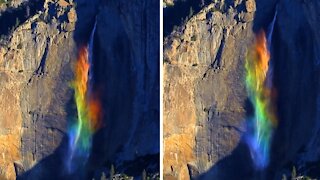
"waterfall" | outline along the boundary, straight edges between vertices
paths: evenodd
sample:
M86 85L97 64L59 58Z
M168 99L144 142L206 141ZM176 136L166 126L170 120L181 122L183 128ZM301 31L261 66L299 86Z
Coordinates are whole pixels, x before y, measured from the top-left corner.
M255 42L249 51L246 60L245 68L246 70L246 86L249 98L254 108L254 113L252 117L247 117L250 119L248 124L249 130L246 140L250 149L251 155L256 168L261 169L265 168L269 162L270 145L271 145L273 131L277 124L277 119L275 111L274 98L274 89L272 81L273 69L271 59L272 44L271 42L277 15L277 11L276 10L273 20L269 26L267 35L264 30L262 30L256 34Z
M97 130L100 127L102 114L102 110L100 100L96 93L94 92L93 85L93 57L94 35L96 27L96 21L91 33L89 41L85 46L81 46L78 50L78 56L75 65L74 69L75 77L72 83L71 83L75 93L74 94L75 103L77 108L77 114L76 121L72 123L68 130L69 140L69 151L67 161L67 165L68 173L72 173L83 168L89 158L92 144L92 136Z
M274 26L276 21L277 15L277 6L275 12L275 13L272 21L268 28L267 35L268 33L267 38L267 45L270 56L270 59L273 59L272 58L272 39L274 30ZM267 74L267 83L266 83L269 88L272 88L273 71L273 62L270 60L269 60L269 68Z
M267 43L268 45L268 49L270 53L271 51L272 37L274 29L275 22L277 17L277 6L275 12L275 13L272 21L268 28L267 35L268 33Z
M90 36L88 47L89 53L88 52L89 56L89 62L90 66L89 73L89 81L91 84L92 86L93 81L92 83L93 79L93 72L92 74L93 68L93 55L94 41L94 37L96 29L97 20L95 17L95 22L91 33Z

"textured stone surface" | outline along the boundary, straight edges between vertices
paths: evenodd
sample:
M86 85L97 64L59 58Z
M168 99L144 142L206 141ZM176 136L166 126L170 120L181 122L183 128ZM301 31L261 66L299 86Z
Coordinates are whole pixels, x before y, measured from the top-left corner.
M45 11L35 15L21 25L10 35L8 42L0 47L0 69L1 77L0 82L1 86L0 121L1 124L0 133L1 144L0 149L1 155L0 169L1 175L7 179L15 179L16 175L14 168L15 161L22 166L20 169L27 170L42 159L52 153L59 144L64 134L67 120L66 119L65 105L71 95L68 84L72 77L70 62L72 58L74 46L72 32L65 31L61 30L60 25L64 20L59 21L57 15ZM45 5L45 9L50 8L61 8L55 1L48 1ZM66 7L61 11L68 13L72 5Z
M69 83L72 79L72 67L77 47L88 41L95 19L97 19L97 26L94 44L95 62L98 68L95 73L99 74L99 86L103 103L105 118L104 124L95 137L93 145L93 156L92 169L97 168L110 162L118 165L125 161L132 162L136 159L140 162L146 159L142 166L134 167L136 174L140 175L143 169L152 169L159 172L159 159L150 157L159 156L159 19L159 4L157 0L149 1L136 0L132 1L77 1L76 8L72 0L46 0L43 9L18 26L7 39L2 39L0 49L0 98L4 100L0 102L0 178L13 179L19 174L28 179L53 177L54 178L64 175L64 160L67 125L74 110L71 102L72 92Z
M316 178L320 178L319 169L319 133L319 48L319 24L316 20L320 13L316 10L320 6L319 1L279 0L280 1L244 0L242 1L222 1L210 4L165 38L164 47L164 142L164 175L166 179L184 179L196 174L200 173L199 179L259 179L263 177L267 179L281 179L283 174L289 174L293 166L297 167L298 174L303 174ZM271 150L270 165L262 171L257 171L252 167L250 154L247 146L241 138L246 133L246 114L248 110L244 85L244 65L246 50L251 46L254 34L262 29L267 31L277 9L277 14L272 41L272 60L274 67L274 84L277 91L277 100L276 105L279 124L275 130Z
M213 3L203 9L189 20L178 32L174 32L165 39L164 48L164 86L164 145L165 150L164 155L164 174L166 178L189 179L189 172L198 172L203 173L219 160L229 154L235 147L239 141L242 131L244 131L244 108L245 92L243 84L244 79L243 72L243 66L246 50L246 46L252 39L252 34L251 30L252 22L252 18L244 21L240 16L253 16L253 12L246 12L239 7L246 1L238 2L238 6L223 10L218 9L221 5L217 3Z
M256 4L254 0L248 0L248 2L247 0L245 4L247 12L254 12L256 9Z

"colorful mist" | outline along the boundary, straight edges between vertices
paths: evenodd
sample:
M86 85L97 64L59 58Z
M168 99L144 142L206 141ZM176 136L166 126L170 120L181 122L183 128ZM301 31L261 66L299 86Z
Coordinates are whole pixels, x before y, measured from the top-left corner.
M250 121L250 127L252 131L247 138L253 160L257 168L261 169L267 166L269 159L270 147L273 130L277 124L277 118L276 120L275 110L273 102L275 97L275 91L272 85L272 68L269 61L270 59L270 52L268 49L268 43L264 31L260 31L256 36L256 40L254 45L249 52L247 56L245 67L246 71L246 85L249 98L254 108L254 114Z
M100 127L101 119L101 105L99 100L95 94L94 94L89 86L89 75L90 67L89 60L88 47L84 46L79 49L78 58L74 68L75 78L72 84L74 91L74 96L77 109L77 117L75 123L70 126L69 133L69 156L68 167L70 173L75 170L85 163L90 153L92 136L95 131Z

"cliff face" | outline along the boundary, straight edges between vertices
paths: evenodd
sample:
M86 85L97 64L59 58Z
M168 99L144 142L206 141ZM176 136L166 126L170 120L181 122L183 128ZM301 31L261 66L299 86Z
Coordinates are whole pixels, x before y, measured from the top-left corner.
M98 28L97 32L100 63L105 66L100 66L98 71L105 76L99 80L105 84L106 91L107 113L107 124L111 123L110 126L106 125L107 139L118 138L117 142L107 142L108 156L113 156L116 152L125 160L148 154L154 154L159 153L159 70L159 16L158 9L159 5L158 1L119 1L107 2L98 15ZM122 135L117 134L120 130Z
M293 166L298 167L298 173L318 177L314 169L319 168L319 155L315 152L319 147L318 138L319 122L317 103L319 82L318 51L319 45L317 29L319 25L315 20L319 15L315 10L320 4L316 1L265 1L242 0L238 1L227 1L211 2L165 38L164 47L164 170L165 179L183 179L191 177L199 177L203 179L255 179L263 177L270 179L279 178L290 171ZM247 113L251 113L245 88L244 65L246 53L253 43L254 33L262 29L266 31L274 16L276 8L278 13L272 39L272 60L274 64L274 82L277 89L277 112L279 125L275 131L272 145L270 165L264 172L256 172L252 166L250 154L247 146L242 139L246 132Z
M157 1L133 1L129 3L125 1L104 2L92 1L77 1L77 7L72 0L46 0L43 6L28 17L24 14L23 18L29 17L25 20L21 21L9 32L7 37L2 37L0 49L0 95L1 99L0 106L0 151L2 155L0 159L0 179L15 179L16 175L21 175L21 178L41 178L62 176L67 146L67 129L68 123L75 113L72 91L69 84L73 78L73 64L76 59L77 48L88 41L96 18L97 26L94 41L95 72L103 104L104 114L104 125L94 137L93 146L93 156L88 163L92 166L88 168L90 172L112 163L118 166L149 155L158 157L159 153L159 37L159 19L158 10L159 5ZM144 164L136 168L138 174L152 165L156 165L151 171L158 171L159 161L157 157L151 161L146 158Z
M227 5L212 3L191 18L181 29L167 37L164 44L164 82L165 86L164 95L164 139L165 143L164 164L164 173L166 177L173 177L183 179L190 177L189 171L201 173L207 170L220 159L229 154L237 144L244 129L245 114L244 105L246 96L243 81L244 62L247 44L251 42L253 36L251 30L255 6L253 1L245 1L232 4L227 9L219 9Z
M65 131L66 120L65 116L64 105L71 93L68 87L68 83L71 78L71 69L70 62L73 57L73 50L72 29L75 21L72 16L75 15L69 3L64 4L60 2L46 2L43 12L34 15L25 22L17 27L3 44L0 48L1 78L1 128L1 151L2 155L1 162L1 176L7 179L14 179L16 175L14 167L14 162L19 166L26 170L30 168L40 160L52 152L58 146ZM61 9L60 14L51 14L48 12L50 8L57 8Z

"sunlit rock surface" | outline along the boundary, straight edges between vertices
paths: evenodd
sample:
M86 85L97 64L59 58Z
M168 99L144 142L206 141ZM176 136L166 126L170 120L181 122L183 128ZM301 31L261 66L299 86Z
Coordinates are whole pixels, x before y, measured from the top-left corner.
M246 51L246 45L251 42L252 36L251 30L253 17L253 12L246 10L239 7L246 2L244 1L237 6L231 6L226 9L219 9L220 3L212 3L190 18L188 22L165 39L164 48L164 82L164 95L164 139L165 143L164 162L164 171L165 177L179 178L180 179L189 178L189 173L188 166L194 166L196 171L203 173L223 157L231 153L239 141L242 132L245 131L245 112L243 106L246 98L243 83L244 60Z
M74 22L70 22L60 16L66 15L72 8L72 4L62 7L55 1L45 3L44 11L37 13L21 24L4 40L0 47L1 96L1 133L0 137L2 142L1 149L2 156L0 166L1 172L1 176L7 179L14 179L16 176L14 168L14 161L22 165L24 170L28 170L35 164L43 158L52 153L59 144L64 133L66 124L65 112L64 107L71 94L68 85L68 81L72 78L70 62L73 56L74 43L72 37L72 31L69 31L62 27L63 25L74 26ZM52 8L61 8L61 14L49 14L49 6Z

